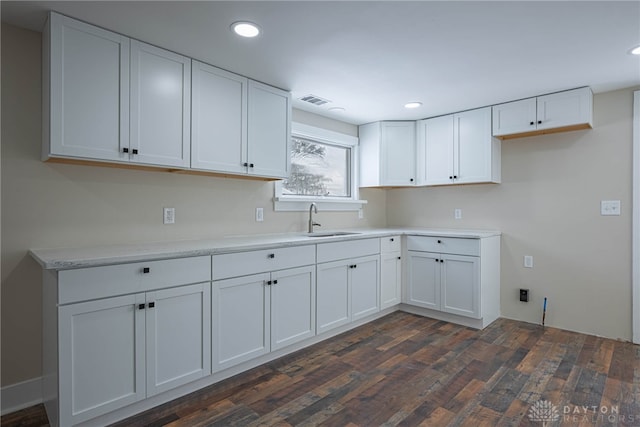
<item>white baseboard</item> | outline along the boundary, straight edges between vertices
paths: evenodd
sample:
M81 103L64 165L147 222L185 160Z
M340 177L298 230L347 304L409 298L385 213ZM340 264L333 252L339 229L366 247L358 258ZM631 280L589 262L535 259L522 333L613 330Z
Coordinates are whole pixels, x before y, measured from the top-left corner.
M0 390L0 415L4 415L22 409L39 404L43 402L42 387L42 381L41 376L33 379L3 387Z

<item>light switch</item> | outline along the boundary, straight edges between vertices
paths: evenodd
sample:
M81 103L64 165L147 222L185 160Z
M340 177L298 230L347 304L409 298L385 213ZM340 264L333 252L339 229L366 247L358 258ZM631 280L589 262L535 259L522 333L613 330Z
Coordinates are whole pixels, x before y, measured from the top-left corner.
M533 268L533 256L527 255L525 255L524 258L524 267L527 268Z
M175 222L175 208L163 208L163 224L174 224Z
M601 203L601 216L619 216L621 208L620 200L602 200Z

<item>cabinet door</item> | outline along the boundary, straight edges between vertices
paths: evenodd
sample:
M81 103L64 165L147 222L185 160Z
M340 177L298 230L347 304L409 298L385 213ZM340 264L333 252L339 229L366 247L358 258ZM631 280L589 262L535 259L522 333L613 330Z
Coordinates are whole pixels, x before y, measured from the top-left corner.
M411 186L416 184L416 153L415 122L381 122L381 154L380 158L381 164L381 185L386 186Z
M148 397L211 374L211 284L208 282L199 284L155 291L146 293L146 314L147 390Z
M188 167L190 163L190 104L191 82L190 59L156 47L132 40L131 45L131 99L130 148L131 162L167 166Z
M379 263L380 257L376 255L353 260L352 266L349 270L350 276L351 298L351 320L354 321L379 311Z
M441 255L444 262L442 265L442 299L441 310L450 313L468 317L480 318L479 285L480 269L479 258L477 257L450 255Z
M49 56L49 61L45 58L45 71L49 66L50 78L45 80L45 133L48 122L50 134L49 148L45 146L45 154L57 155L95 159L129 161L121 149L129 147L129 56L130 42L128 38L51 12L49 24L50 28L49 45L45 50Z
M440 310L440 286L441 280L440 255L433 253L408 251L408 277L406 303L436 310Z
M249 80L248 87L248 173L252 175L279 178L287 178L289 174L289 169L291 129L291 95L287 92Z
M453 115L444 116L430 119L424 121L424 159L419 160L425 163L424 185L434 185L451 184L453 175L453 168L454 124Z
M315 266L309 266L275 272L271 274L271 352L315 335L315 303L316 291Z
M350 319L349 269L348 266L352 264L342 261L335 261L317 265L317 310L316 317L318 334L342 325L349 323Z
M213 337L212 348L213 370L218 371L265 354L269 352L270 342L270 307L269 292L267 283L270 279L270 275L266 273L217 281L213 281L212 311L213 315L212 324Z
M492 160L491 107L468 111L454 115L454 149L454 183L467 183L488 182L492 180Z
M381 292L380 305L382 309L399 304L401 300L401 256L400 252L394 252L381 255L381 265L380 282Z
M145 398L145 310L137 308L139 304L145 305L144 293L67 305L59 308L59 351L60 425L72 425L125 406Z
M582 124L591 123L592 109L592 95L589 87L537 97L537 129L547 129Z
M527 99L496 105L492 107L492 135L497 136L508 135L528 132L536 130L536 98L529 98Z
M245 163L247 156L247 79L194 60L192 64L192 94L191 123L192 127L191 146L191 168L236 173L246 173Z

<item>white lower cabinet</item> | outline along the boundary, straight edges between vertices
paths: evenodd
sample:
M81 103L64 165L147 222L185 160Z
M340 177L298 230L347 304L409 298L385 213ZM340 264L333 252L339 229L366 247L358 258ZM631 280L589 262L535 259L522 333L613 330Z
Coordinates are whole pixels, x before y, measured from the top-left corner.
M437 312L461 317L448 317L443 320L455 321L467 318L472 320L469 326L483 328L500 316L500 240L498 236L479 239L475 238L407 236L407 281L405 289L404 303L413 306L428 309L424 314L437 316Z
M321 333L349 323L379 311L380 307L379 299L380 239L363 239L365 240L348 241L322 244L318 245L317 288L317 333Z
M103 414L210 374L211 370L210 345L210 282L66 305L59 308L60 414L60 425L71 425Z
M213 281L213 318L213 370L217 372L295 343L315 335L315 265L305 266ZM278 265L282 255L288 254L288 248L272 251L257 251L219 256L214 256L214 271L219 262L225 262L228 267L230 259L235 259L241 264L243 259L247 260L262 256ZM297 250L303 257L312 247ZM290 263L285 258L282 263ZM248 270L251 266L245 264Z
M393 236L389 237L381 238L380 286L380 308L383 309L399 304L401 300L402 268L401 245L401 236Z
M409 251L409 290L407 298L408 303L423 307L468 317L478 318L480 309L478 297L479 293L479 261L478 257Z

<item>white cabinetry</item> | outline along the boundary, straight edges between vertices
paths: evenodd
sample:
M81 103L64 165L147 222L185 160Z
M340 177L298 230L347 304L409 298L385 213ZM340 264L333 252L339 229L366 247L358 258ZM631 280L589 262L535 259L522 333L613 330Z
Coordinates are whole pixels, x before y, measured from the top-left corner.
M402 272L401 249L401 236L393 236L389 237L381 238L380 291L380 308L383 309L399 304L401 301L401 280Z
M127 161L129 156L123 152L123 148L129 148L129 78L130 40L126 37L57 14L52 13L43 34L44 41L43 110L44 129L43 158L62 156L66 157L99 159L115 161Z
M53 425L72 425L109 412L145 398L209 375L211 371L211 358L210 257L190 258L60 271L56 274L45 272L44 313L44 329L49 330L48 325L57 325L57 339L45 336L43 352L44 363L43 392L48 413Z
M241 174L246 173L247 143L247 79L242 77L194 60L192 64L192 130L191 167L197 169L235 173Z
M315 335L315 246L302 246L295 248L285 248L218 255L213 256L213 339L213 371L219 371L297 342Z
M467 111L450 115L418 121L418 185L437 185L500 182L501 156L501 148L500 141L491 136L491 111L490 107Z
M592 128L592 93L589 87L580 88L501 104L493 106L493 135L502 139L507 139L542 134Z
M321 333L346 324L379 311L379 278L380 246L379 239L365 239L359 240L319 244L317 256L318 261L317 270L317 332Z
M263 177L286 178L289 174L291 100L288 92L268 86L193 60L192 151L191 168L224 173L247 174Z
M181 167L190 167L190 131L191 59L132 39L131 44L130 131L130 155L133 162L145 164Z
M248 174L262 177L285 178L289 177L289 166L291 138L291 96L288 92L253 81L249 81L248 94L248 145L247 152Z
M415 121L387 121L366 124L359 127L360 151L360 187L395 186L412 186L416 184L416 148Z
M445 237L407 236L407 283L404 303L430 310L428 314L437 317L438 312L456 316L443 319L482 328L500 316L500 241L498 236L480 239ZM472 320L459 322L464 317Z

